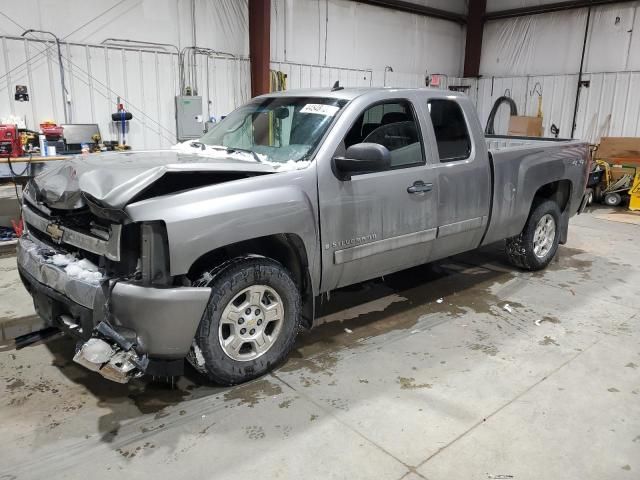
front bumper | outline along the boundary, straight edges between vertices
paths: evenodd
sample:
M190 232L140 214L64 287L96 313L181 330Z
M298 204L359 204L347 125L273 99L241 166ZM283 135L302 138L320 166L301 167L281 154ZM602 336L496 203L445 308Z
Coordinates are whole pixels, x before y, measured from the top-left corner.
M54 249L41 243L25 234L18 240L17 253L18 267L26 287L32 294L37 313L51 326L59 326L61 317L74 319L79 326L74 330L85 339L91 338L94 328L107 318L106 305L106 295L110 295L111 324L133 334L135 338L136 350L152 359L170 360L183 358L189 351L198 326L210 297L211 288L181 287L155 288L129 282L106 279L99 283L72 277L62 268L48 261Z

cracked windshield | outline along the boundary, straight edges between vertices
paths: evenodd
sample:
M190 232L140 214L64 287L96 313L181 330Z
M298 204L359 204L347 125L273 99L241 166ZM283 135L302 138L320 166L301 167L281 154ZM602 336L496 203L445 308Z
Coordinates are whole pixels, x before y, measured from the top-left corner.
M214 147L224 147L229 150L248 151L253 152L256 160L268 163L274 162L279 164L309 160L310 155L315 149L340 110L348 101L341 99L314 97L277 97L256 100L236 110L226 117L200 139L203 144Z

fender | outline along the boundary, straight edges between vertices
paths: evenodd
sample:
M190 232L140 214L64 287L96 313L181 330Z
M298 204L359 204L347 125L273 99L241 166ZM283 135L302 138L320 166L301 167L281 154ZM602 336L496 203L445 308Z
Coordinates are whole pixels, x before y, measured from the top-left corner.
M315 185L309 181L313 176L300 174L294 171L235 181L191 190L141 201L127 206L126 211L133 221L144 221L161 220L166 224L170 256L170 272L172 276L186 274L193 263L204 254L221 247L239 242L269 235L292 233L301 238L307 253L313 283L319 272L315 267L319 242Z

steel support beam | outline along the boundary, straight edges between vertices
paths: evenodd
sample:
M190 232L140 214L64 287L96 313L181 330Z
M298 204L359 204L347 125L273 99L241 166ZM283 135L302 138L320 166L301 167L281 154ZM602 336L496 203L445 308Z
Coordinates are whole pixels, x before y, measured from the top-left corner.
M466 34L466 40L464 66L464 77L475 77L479 76L479 71L481 56L485 12L486 10L486 0L469 0Z
M251 82L251 96L253 97L270 92L270 24L271 0L249 0L249 39Z
M461 24L466 23L466 15L456 13L426 6L407 1L399 0L353 0L359 3L376 6L393 10L441 19L455 22Z
M568 1L518 8L492 12L485 14L485 20L493 20L517 17L540 14L560 11L620 3L628 3L635 0L576 0L574 1Z

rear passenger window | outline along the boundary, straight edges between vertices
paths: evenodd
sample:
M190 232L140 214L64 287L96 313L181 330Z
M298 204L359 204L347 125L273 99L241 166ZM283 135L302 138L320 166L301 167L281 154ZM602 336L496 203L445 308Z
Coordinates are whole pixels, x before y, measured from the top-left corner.
M407 101L395 101L379 103L366 109L344 138L345 148L358 143L377 143L386 147L391 153L391 168L400 168L424 163L422 143L415 115L411 104Z
M440 159L441 162L446 162L465 159L469 157L471 152L471 143L465 119L462 111L459 105L455 101L440 99L433 99L428 102L428 107L434 130Z

